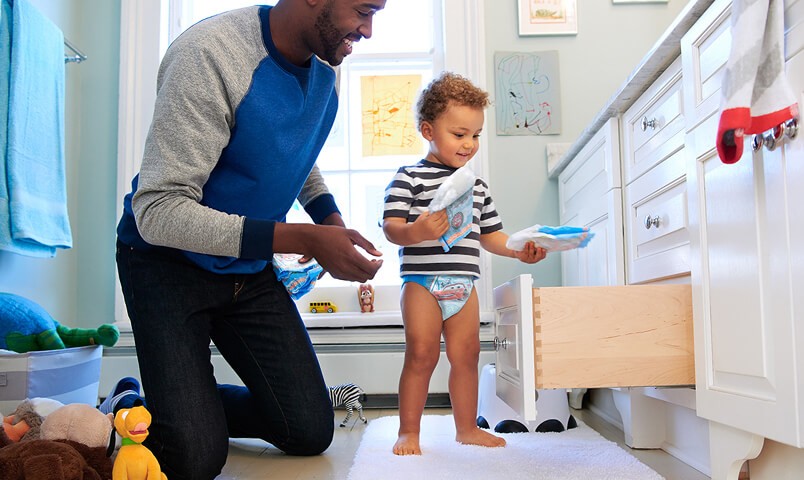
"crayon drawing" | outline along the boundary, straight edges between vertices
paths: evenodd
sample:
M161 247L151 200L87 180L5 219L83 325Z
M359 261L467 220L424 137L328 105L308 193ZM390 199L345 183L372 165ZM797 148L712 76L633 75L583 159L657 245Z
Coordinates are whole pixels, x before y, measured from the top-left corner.
M561 133L561 118L558 55L557 51L529 52L528 53L498 52L494 55L495 69L496 97L496 134L501 135L544 135Z
M413 107L421 87L422 79L421 75L392 75L390 76L365 76L361 78L361 98L363 143L363 156L402 155L421 154L423 146L415 124L413 113Z

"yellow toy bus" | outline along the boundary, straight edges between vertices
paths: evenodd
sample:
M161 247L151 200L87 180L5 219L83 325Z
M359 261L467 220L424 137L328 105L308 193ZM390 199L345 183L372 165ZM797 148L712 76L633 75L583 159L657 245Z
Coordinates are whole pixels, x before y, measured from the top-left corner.
M309 308L311 313L336 313L337 309L336 305L327 301L322 302L309 302Z

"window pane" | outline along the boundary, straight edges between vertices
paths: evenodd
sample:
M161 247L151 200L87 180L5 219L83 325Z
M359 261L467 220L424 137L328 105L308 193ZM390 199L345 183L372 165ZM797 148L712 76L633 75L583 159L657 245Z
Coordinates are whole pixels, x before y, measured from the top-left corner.
M372 36L370 41L362 40L355 44L353 55L362 54L420 52L432 52L434 35L433 0L396 0L387 2L386 7L375 15L372 28Z

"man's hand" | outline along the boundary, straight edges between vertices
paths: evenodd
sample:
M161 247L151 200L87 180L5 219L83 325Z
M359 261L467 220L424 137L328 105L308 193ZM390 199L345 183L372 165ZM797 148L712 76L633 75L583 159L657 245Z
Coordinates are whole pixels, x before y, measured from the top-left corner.
M381 259L368 259L357 250L356 246L361 248L368 253L376 257L382 256L382 252L376 249L372 243L355 230L334 226L321 226L317 228L316 240L310 247L310 253L326 271L336 279L351 281L364 282L373 279L383 262Z

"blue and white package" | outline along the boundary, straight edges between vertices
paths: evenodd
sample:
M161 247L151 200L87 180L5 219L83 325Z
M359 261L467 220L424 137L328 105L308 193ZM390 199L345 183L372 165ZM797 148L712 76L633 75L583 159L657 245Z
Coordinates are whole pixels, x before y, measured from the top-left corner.
M512 250L519 251L524 250L526 242L533 241L537 247L545 248L549 252L554 252L586 247L589 242L594 237L594 233L589 231L588 227L581 227L563 226L555 227L536 224L533 226L512 234L506 243L506 247Z
M458 169L453 173L438 187L430 204L429 209L431 213L446 209L449 223L449 229L440 239L445 252L449 250L456 242L468 235L471 231L473 216L473 189L476 177L469 167L465 166Z
M277 277L285 286L292 299L297 300L313 289L317 280L323 269L317 262L313 259L305 263L298 262L303 256L299 254L274 254L273 259L273 268Z
M440 241L445 252L449 250L456 242L465 237L471 232L473 219L473 190L471 188L446 207L446 211L449 223L449 227L445 234L440 237Z

